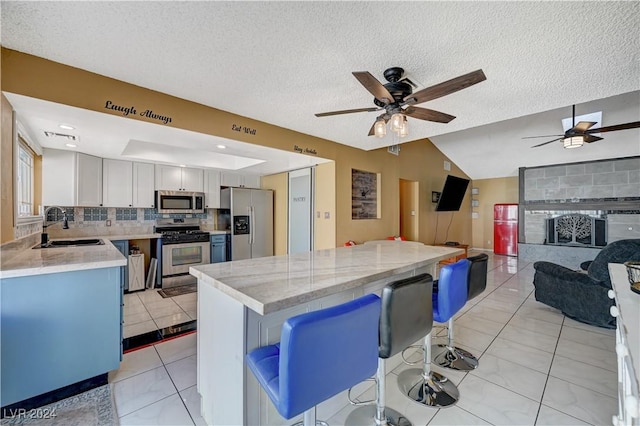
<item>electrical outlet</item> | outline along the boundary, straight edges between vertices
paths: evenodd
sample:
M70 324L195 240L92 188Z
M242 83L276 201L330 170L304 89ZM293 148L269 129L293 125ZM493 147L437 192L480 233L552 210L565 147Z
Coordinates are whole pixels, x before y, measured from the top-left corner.
M111 220L107 219L109 220L106 220L106 226L109 227L111 226Z
M330 217L330 213L328 212L324 212L324 217L325 219L329 219Z
M450 171L451 169L451 163L448 161L444 161L444 170L446 171Z

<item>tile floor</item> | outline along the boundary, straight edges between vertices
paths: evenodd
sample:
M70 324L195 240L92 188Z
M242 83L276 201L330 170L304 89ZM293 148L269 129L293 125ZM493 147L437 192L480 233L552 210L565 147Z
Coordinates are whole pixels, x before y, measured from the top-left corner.
M169 298L164 298L158 293L159 289L148 289L144 291L135 292L124 295L124 317L123 338L128 338L174 325L191 321L197 319L197 293L191 293Z
M513 258L490 255L487 291L468 303L455 318L455 336L457 345L475 354L480 360L479 368L471 372L459 372L435 368L458 385L461 397L457 405L444 409L427 408L410 401L399 393L396 383L396 375L407 367L403 365L388 373L387 386L387 404L403 413L416 425L609 425L617 407L616 391L617 381L614 331L589 326L564 317L561 313L534 300L532 282L534 271L532 265ZM114 392L117 411L122 425L199 425L205 423L199 415L199 397L196 391L196 334L192 333L125 354L121 367L108 376ZM328 420L330 425L341 425L353 408L345 402L345 408ZM194 301L175 304L187 315L195 309ZM181 314L176 308L166 308L175 312L164 315L148 312L152 320ZM435 331L438 340L446 338L446 329L438 325ZM364 399L374 396L371 385L360 397ZM417 351L413 357L422 356Z

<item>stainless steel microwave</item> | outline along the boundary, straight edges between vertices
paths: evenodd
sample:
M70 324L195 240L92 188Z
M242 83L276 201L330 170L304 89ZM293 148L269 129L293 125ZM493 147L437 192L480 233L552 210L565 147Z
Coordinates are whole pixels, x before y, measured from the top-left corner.
M204 201L204 193L200 192L178 191L159 190L154 192L156 193L156 204L158 213L177 213L192 214L203 213L205 212Z

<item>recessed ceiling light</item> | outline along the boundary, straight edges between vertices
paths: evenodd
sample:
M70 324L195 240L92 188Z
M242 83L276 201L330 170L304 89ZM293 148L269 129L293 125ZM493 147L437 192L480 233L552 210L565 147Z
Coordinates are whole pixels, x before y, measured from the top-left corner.
M72 143L66 143L65 146L72 148L78 147L77 146L77 145Z
M76 128L70 125L65 124L61 124L60 123L59 128L67 130L73 130Z
M218 147L216 148L222 149L226 149L226 146L221 144L220 144L216 146Z

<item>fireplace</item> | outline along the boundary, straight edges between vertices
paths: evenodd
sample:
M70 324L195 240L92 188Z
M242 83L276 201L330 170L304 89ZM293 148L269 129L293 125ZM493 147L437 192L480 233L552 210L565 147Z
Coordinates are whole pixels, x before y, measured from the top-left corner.
M604 247L607 243L607 226L606 219L593 217L585 214L577 213L570 213L546 219L546 237L545 244L585 247Z

